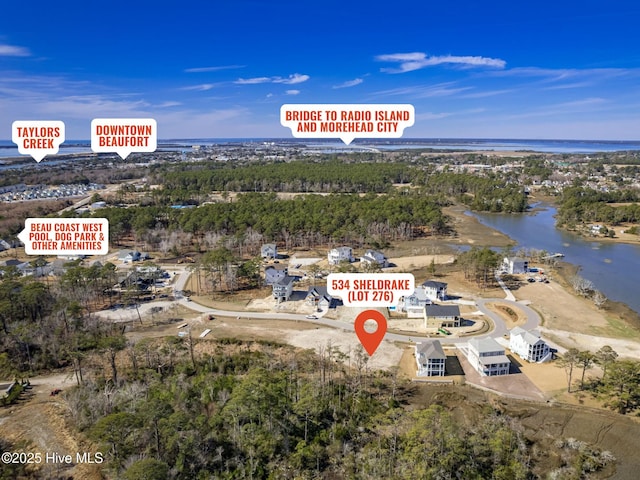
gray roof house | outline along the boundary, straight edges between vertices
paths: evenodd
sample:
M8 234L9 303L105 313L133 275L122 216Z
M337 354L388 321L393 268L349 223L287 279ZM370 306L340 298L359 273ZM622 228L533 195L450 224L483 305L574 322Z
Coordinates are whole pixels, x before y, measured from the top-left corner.
M469 362L481 375L486 376L506 375L509 374L510 362L509 358L505 354L505 349L494 339L490 337L473 338L468 341L467 357Z
M265 277L265 285L272 285L276 283L286 276L288 275L288 267L285 265L278 264L274 265L269 265L264 269Z
M417 376L445 376L445 368L446 356L439 341L437 340L429 340L427 341L417 343L415 347L415 356L418 369L417 372Z
M313 286L309 288L306 298L307 303L321 309L335 308L337 306L342 304L342 299L334 297L328 294L326 286Z
M293 284L297 279L297 277L286 275L284 277L272 285L272 294L275 299L279 302L286 301L290 298L293 291Z
M459 305L443 305L429 304L424 306L424 311L425 327L432 327L440 328L444 327L459 327L461 322Z

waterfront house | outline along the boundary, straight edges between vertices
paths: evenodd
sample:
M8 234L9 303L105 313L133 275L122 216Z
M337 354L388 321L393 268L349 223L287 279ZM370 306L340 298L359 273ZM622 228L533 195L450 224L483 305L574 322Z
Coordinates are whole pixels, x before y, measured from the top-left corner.
M527 331L519 327L515 327L510 332L510 336L509 347L512 352L528 362L542 363L551 359L551 353L549 347L537 331Z
M415 355L417 366L417 376L445 376L445 368L446 356L440 343L438 340L429 340L427 341L417 343L415 347Z
M508 274L522 274L527 273L528 269L528 261L522 258L518 257L504 257L502 267Z
M505 349L494 339L490 337L473 338L468 341L467 357L470 364L474 368L483 376L490 376L505 375L509 374L510 362L509 358L505 355Z

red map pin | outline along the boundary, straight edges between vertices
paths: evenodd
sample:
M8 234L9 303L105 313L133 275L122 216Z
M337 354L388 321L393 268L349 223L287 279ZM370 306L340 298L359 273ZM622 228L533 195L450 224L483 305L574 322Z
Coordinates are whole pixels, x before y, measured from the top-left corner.
M365 310L358 315L355 320L354 327L356 333L361 343L370 356L374 354L385 335L387 330L387 321L385 316L380 312L376 310ZM370 333L365 330L365 323L369 320L376 322L377 328L375 332Z

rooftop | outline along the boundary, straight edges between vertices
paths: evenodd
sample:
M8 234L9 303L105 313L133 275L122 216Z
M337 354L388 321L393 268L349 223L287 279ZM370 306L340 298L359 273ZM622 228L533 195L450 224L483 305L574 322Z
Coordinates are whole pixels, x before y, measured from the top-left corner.
M418 355L423 355L427 359L446 359L446 356L440 343L438 340L431 340L417 343L415 347L416 353Z

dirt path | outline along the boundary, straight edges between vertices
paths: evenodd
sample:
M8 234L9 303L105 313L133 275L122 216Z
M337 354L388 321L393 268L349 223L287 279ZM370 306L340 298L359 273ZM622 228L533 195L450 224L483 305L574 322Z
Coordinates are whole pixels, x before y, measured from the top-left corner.
M76 464L76 454L85 452L96 453L95 447L80 444L74 431L67 426L65 419L68 414L68 407L59 395L51 396L51 392L56 389L64 390L76 384L73 374L57 374L49 376L36 377L30 380L31 388L22 395L18 403L6 408L0 409L0 437L8 441L16 451L39 453L43 456L41 463L34 466L33 471L38 470L40 478L48 478L65 475L75 478L91 480L103 478L96 465ZM47 454L71 455L73 461L69 464L50 458L47 462Z

